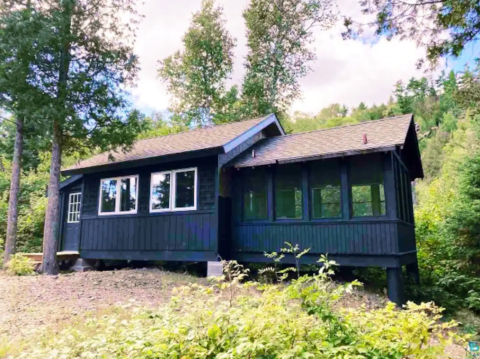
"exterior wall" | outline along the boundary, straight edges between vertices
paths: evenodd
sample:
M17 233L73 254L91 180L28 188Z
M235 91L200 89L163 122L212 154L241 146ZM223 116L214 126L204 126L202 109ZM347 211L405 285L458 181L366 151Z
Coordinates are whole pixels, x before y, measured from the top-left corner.
M215 213L216 199L215 179L217 171L217 156L179 162L165 163L157 165L84 175L84 186L82 207L80 253L83 258L108 259L156 260L209 260L216 259L218 248L217 222ZM154 213L149 213L151 172L197 167L198 172L197 193L197 210L172 212ZM139 175L139 187L138 210L136 214L120 215L98 215L100 179L127 175Z
M352 217L352 209L350 181L350 161L354 160L354 156L341 159L341 175L342 217L337 219L312 219L309 186L309 167L311 162L302 163L303 219L293 220L276 220L274 210L274 178L275 166L267 167L268 220L256 221L242 221L242 170L232 172L232 233L229 245L231 257L240 260L264 261L263 253L276 251L285 246L284 241L299 245L301 249L310 248L309 256L316 261L320 254L328 253L342 265L355 265L396 267L404 263L399 258L416 250L413 224L400 219L398 215L398 194L396 190L397 183L395 159L390 152L374 156L362 155L382 160L385 195L386 214L382 216L362 217ZM408 203L413 214L412 201Z

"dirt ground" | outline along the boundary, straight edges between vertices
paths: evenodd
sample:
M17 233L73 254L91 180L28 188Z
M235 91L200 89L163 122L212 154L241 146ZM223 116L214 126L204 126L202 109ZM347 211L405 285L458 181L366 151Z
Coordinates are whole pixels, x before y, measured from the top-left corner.
M80 319L92 313L99 312L115 305L119 305L134 301L145 307L157 307L169 301L173 288L195 282L200 283L206 283L206 279L189 275L167 272L156 269L138 269L130 270L95 271L91 272L62 274L57 276L35 276L19 277L7 276L0 271L0 339L5 338L9 340L34 338L36 332L49 328L60 328L74 319ZM361 291L354 296L349 296L348 303L343 301L338 305L355 307L365 304L369 309L385 305L385 298L366 291ZM454 358L465 358L465 352L463 348L451 345L448 349L447 357Z
M84 315L89 312L95 312L117 304L121 305L133 300L144 306L151 307L159 306L169 300L172 289L176 286L186 285L195 281L200 282L206 280L191 276L174 273L164 272L157 269L147 269L145 270L126 270L61 274L57 276L34 276L18 277L8 276L0 272L0 337L4 336L12 338L29 336L46 327L69 321L69 319Z

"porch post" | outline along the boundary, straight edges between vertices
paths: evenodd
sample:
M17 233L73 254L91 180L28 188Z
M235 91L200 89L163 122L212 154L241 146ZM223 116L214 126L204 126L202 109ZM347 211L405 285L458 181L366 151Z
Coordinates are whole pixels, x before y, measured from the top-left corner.
M388 294L389 300L395 303L400 307L405 303L405 294L402 273L402 267L398 267L394 268L386 268L387 276Z
M416 259L415 261L406 265L406 269L407 275L413 279L417 285L420 285L420 280L419 271L418 262Z

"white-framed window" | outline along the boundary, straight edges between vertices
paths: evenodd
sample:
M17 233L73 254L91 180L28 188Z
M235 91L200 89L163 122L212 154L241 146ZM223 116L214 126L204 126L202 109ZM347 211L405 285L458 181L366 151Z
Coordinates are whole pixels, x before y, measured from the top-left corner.
M197 193L196 189L197 183L197 168L183 169L159 172L151 174L150 194L150 212L180 211L191 210L196 210L197 206Z
M101 179L100 184L99 207L99 215L129 214L133 214L137 213L138 203L138 189L139 185L138 175L131 176L118 177Z
M82 193L70 193L69 196L68 208L67 219L67 223L78 223L80 219L81 194Z

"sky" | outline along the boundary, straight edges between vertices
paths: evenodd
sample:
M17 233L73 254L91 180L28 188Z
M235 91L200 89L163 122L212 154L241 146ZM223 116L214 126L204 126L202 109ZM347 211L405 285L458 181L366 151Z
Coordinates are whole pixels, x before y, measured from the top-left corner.
M325 107L333 103L341 103L350 108L356 106L362 101L368 105L377 104L388 101L397 80L407 81L412 77L424 76L423 71L417 69L415 65L418 59L424 57L425 52L410 41L378 39L367 34L363 40L343 40L341 36L342 25L340 20L334 27L326 31L314 31L315 42L311 45L317 57L310 65L312 70L306 77L301 79L302 97L292 105L291 111L300 111L315 114ZM188 28L193 13L200 10L201 0L146 0L140 10L145 16L139 28L135 50L140 59L141 69L137 86L132 90L134 105L148 115L155 111L165 111L169 104L169 97L164 83L157 77L158 61L182 49L182 37ZM245 34L245 27L242 14L249 0L217 0L217 3L223 6L227 29L237 40L233 73L227 85L240 84L244 74L243 64L247 52ZM461 59L442 62L436 71L449 68L462 69L464 64L475 59L474 52L467 49ZM358 0L339 0L338 7L340 13L360 18Z

